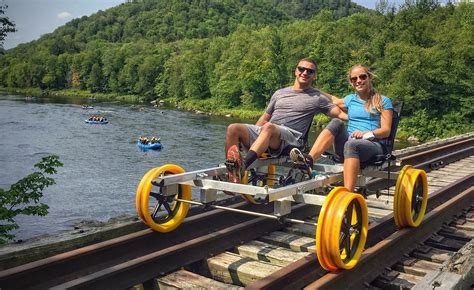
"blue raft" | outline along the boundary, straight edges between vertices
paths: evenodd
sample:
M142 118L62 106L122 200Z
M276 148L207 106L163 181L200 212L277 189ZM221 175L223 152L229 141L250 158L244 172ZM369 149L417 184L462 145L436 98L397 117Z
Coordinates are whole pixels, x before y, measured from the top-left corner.
M138 147L143 150L158 150L162 149L162 145L161 142L146 144L144 144L139 141L137 141L137 147Z
M86 123L91 124L108 124L108 120L100 121L85 120Z

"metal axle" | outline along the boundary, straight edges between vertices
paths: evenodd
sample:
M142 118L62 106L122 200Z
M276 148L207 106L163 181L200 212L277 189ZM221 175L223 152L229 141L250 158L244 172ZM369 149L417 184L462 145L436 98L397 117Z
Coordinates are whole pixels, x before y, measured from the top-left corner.
M301 220L283 217L278 217L274 215L260 213L237 209L230 208L216 205L212 205L206 204L200 202L189 200L177 199L173 199L180 202L192 204L196 205L207 206L217 209L220 209L250 215L268 218L277 220L283 222L287 222L299 224L305 224L310 225L317 226L317 223L314 223Z

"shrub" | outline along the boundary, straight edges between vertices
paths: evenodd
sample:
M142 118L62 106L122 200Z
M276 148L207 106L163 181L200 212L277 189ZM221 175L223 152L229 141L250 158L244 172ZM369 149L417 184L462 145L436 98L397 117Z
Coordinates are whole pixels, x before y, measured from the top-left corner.
M15 221L15 217L20 214L27 215L32 215L45 216L48 212L49 207L46 204L39 202L43 195L43 190L49 186L55 184L54 179L44 174L53 174L57 173L56 168L63 165L59 160L57 155L43 157L41 161L34 165L39 170L23 178L11 186L9 190L0 189L0 244L3 244L10 240L14 239L14 235L10 233L13 229L18 229L19 225Z

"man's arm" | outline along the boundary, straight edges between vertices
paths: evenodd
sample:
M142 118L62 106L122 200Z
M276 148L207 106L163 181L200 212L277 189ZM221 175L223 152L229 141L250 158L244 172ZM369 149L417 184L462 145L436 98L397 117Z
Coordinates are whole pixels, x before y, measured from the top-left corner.
M341 110L342 109L338 106L334 106L328 113L327 115L333 118L338 118L342 120L347 121L348 119L348 114Z
M257 126L262 126L270 120L271 116L271 115L266 112L265 111L256 123Z
M320 90L320 93L330 100L333 103L341 108L343 108L345 107L344 103L344 99L330 94Z

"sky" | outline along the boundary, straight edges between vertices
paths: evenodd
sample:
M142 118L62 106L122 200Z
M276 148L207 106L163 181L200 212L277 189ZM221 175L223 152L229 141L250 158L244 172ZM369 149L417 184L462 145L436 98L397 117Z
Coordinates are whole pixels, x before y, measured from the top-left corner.
M4 4L8 5L5 15L16 24L17 33L8 33L3 45L6 50L14 47L21 43L25 43L34 40L38 39L41 35L52 32L58 27L63 25L73 19L91 15L101 10L105 10L125 2L127 0L0 0L0 4ZM353 0L353 2L371 9L375 8L376 0ZM388 0L397 5L404 3L404 0ZM445 3L447 0L441 2Z

